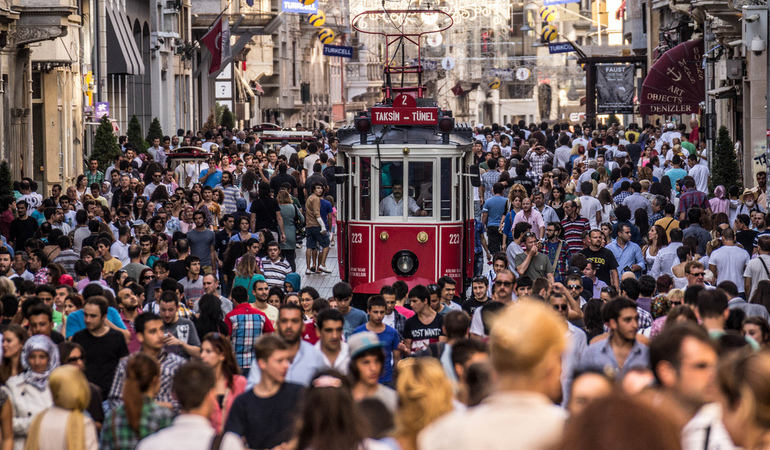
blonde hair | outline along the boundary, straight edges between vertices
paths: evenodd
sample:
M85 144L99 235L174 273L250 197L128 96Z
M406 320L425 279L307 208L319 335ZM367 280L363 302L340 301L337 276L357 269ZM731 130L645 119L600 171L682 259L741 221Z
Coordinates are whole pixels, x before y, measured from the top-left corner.
M554 310L541 302L527 301L520 301L515 304L507 307L497 316L493 322L490 337L490 354L493 367L499 374L531 374L545 361L547 357L555 352L560 355L566 346L565 335L567 328L564 319L557 315Z
M52 394L54 405L70 411L66 426L65 445L65 450L85 450L85 425L83 411L88 407L90 400L90 387L84 374L76 367L72 365L64 365L54 369L49 378L49 386ZM45 412L37 415L32 422L24 450L38 450L41 427Z
M438 418L452 410L453 388L437 358L421 357L402 360L398 367L398 376L396 384L396 389L399 399L399 406L398 413L395 418L395 430L394 435L410 441L416 449L416 440L418 433Z
M0 279L0 296L10 294L15 295L16 291L15 284L8 278L3 275Z
M290 195L287 191L283 190L279 190L277 197L279 204L291 204L293 203Z
M261 273L254 257L254 256L247 252L241 259L241 260L237 265L235 269L235 274L240 277L250 279L253 275Z
M670 302L674 300L679 300L683 301L684 299L684 291L681 289L673 289L668 292L666 296L669 301Z

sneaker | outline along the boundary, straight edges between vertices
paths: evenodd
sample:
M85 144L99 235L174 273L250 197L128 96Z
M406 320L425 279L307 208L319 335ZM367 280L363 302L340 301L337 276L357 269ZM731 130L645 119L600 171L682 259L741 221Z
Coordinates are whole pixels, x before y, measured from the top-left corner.
M306 269L305 274L308 275L312 274L316 272L316 269L313 267Z
M320 265L318 268L319 273L321 272L328 273L332 273L332 270L331 270L327 268L323 265Z

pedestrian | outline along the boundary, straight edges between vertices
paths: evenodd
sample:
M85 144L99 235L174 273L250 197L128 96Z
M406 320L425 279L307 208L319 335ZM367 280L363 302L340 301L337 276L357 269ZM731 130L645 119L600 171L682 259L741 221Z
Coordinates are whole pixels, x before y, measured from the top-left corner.
M354 330L354 334L367 331L377 334L379 341L383 344L383 348L385 357L383 369L383 373L379 380L382 384L393 385L395 368L402 357L399 347L401 343L401 337L395 329L383 323L383 319L387 308L387 304L383 296L379 295L369 297L367 304L368 322L358 327Z
M212 332L203 337L201 349L201 360L214 371L217 380L215 388L216 397L212 399L212 405L211 424L218 433L222 432L234 400L244 392L247 381L245 377L239 374L239 370L235 360L232 347L226 336L220 333Z
M49 378L49 384L53 401L53 407L38 414L32 421L24 448L26 449L67 450L73 449L98 450L99 446L96 426L92 418L84 414L90 400L90 392L88 383L82 372L76 367L69 365L64 365L52 371Z
M354 399L359 402L365 399L373 398L381 401L391 414L395 414L398 403L398 396L393 389L380 383L379 380L384 371L385 359L384 349L385 344L380 341L376 333L365 331L354 335L348 341L350 352L350 361L349 372L353 381L352 392Z
M291 344L278 336L270 334L261 337L255 342L254 349L256 363L252 363L252 374L257 373L261 374L257 383L234 401L224 429L241 436L249 448L256 449L273 448L290 440L292 432L292 417L296 413L303 385L288 382L287 376L292 360ZM312 380L313 372L307 380L308 385Z
M170 450L207 450L213 448L219 448L223 450L240 450L244 448L243 443L239 437L231 433L219 435L209 422L212 392L216 385L216 377L210 368L201 363L193 362L182 367L173 379L174 392L182 408L182 413L175 418L171 426L157 432L142 440L136 448L138 450L155 450L160 448Z

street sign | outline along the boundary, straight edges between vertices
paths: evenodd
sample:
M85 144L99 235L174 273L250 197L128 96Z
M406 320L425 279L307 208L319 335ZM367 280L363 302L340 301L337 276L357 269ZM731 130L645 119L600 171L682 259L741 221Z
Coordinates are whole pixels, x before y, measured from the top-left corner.
M562 42L558 43L548 43L549 49L549 53L552 54L562 53L573 52L575 51L571 43L567 42Z
M281 8L283 12L290 13L310 14L314 14L318 12L318 1L314 1L312 4L308 5L303 4L300 0L281 0Z
M323 55L328 56L333 56L347 58L353 58L353 47L347 46L340 46L324 44L323 49Z
M100 118L101 118L106 115L109 116L109 110L110 106L109 102L96 102L94 112L95 110L95 117Z
M379 125L436 125L438 122L438 108L434 107L405 107L401 108L387 107L372 107L371 112L372 124Z
M441 64L443 69L446 70L452 70L455 66L455 59L452 57L446 57L442 59Z

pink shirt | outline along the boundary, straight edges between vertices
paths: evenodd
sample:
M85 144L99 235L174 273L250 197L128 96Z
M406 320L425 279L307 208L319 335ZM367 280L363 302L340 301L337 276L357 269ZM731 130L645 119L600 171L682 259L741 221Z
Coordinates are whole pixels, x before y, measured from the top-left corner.
M540 228L544 228L545 226L542 216L539 211L534 208L530 209L530 215L526 216L523 210L516 214L513 222L513 226L521 222L526 222L530 224L534 233L539 234Z
M412 310L399 305L395 306L395 310L405 316L407 319L412 317L416 313Z
M233 389L228 389L224 399L224 408L221 407L217 399L212 400L212 412L210 418L212 426L216 429L217 433L221 432L225 423L234 399L245 391L247 380L244 376L238 375L233 376Z

